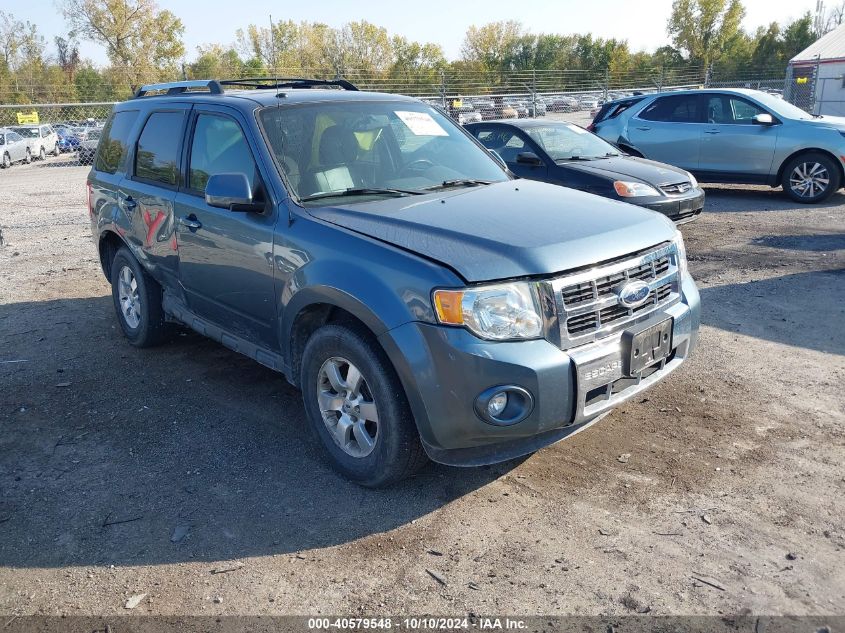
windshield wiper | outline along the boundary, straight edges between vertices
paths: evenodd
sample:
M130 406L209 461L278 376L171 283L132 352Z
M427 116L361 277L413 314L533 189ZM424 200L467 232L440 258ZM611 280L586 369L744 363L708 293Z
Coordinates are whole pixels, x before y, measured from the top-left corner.
M340 191L322 192L300 198L301 203L325 198L338 197L344 197L374 195L390 195L398 197L410 195L420 195L421 192L413 190L398 189L392 188L372 188L363 187L359 188L350 188Z
M466 187L473 186L489 185L493 181L477 179L454 179L450 180L446 180L437 185L423 188L423 191L429 191L447 188L451 187L466 186Z
M595 160L599 158L605 158L604 156L600 157L592 156L582 156L574 155L572 156L564 157L556 159L555 158L555 162L576 161L590 161Z

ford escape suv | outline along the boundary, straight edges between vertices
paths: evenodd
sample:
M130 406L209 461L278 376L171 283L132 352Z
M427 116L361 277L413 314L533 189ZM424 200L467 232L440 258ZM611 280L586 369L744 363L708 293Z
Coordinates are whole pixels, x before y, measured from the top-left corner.
M696 344L700 311L698 290L687 271L683 240L671 222L655 212L548 184L516 179L463 128L434 108L414 98L358 91L348 82L301 79L181 82L142 87L132 99L116 106L103 132L87 184L91 226L123 334L139 348L163 342L170 323L179 322L281 373L302 391L307 421L336 469L368 487L383 485L413 473L429 458L441 463L466 466L486 464L524 455L583 429L623 401L659 381L682 364Z

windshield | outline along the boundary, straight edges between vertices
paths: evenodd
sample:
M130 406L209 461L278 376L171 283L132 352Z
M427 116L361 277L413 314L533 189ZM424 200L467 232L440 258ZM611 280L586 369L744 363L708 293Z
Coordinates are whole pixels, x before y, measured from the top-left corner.
M450 119L426 104L411 102L348 101L281 107L265 107L259 116L270 147L293 194L306 204L325 205L333 203L331 198L355 192L358 197L348 202L361 201L382 195L406 195L451 186L479 185L508 179L507 174L490 155L480 148Z
M752 95L758 102L779 116L786 118L804 120L810 120L816 118L804 110L782 99L763 92L757 92Z
M620 153L615 147L580 127L573 124L563 123L551 123L547 125L526 128L525 131L554 161L571 159L602 158Z
M17 133L26 138L35 138L39 136L37 129L31 128L13 128Z

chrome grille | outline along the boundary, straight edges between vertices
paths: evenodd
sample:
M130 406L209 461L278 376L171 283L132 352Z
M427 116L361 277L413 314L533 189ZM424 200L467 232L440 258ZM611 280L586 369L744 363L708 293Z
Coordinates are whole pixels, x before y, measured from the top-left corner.
M671 195L676 195L685 193L692 189L692 184L688 181L684 181L684 182L668 184L664 185L660 185L660 189L665 193Z
M631 323L647 317L651 313L675 303L680 297L680 282L678 274L678 255L674 243L665 243L647 251L605 264L593 269L572 274L553 280L550 285L556 301L561 345L564 349L594 341L622 329ZM643 304L633 308L626 307L620 303L617 293L626 283L637 280L648 284L649 292Z

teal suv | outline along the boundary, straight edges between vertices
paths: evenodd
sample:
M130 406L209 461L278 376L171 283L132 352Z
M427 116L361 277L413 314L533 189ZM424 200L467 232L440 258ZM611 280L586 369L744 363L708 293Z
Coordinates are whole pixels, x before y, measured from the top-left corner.
M698 291L687 270L683 240L672 222L656 212L553 185L517 179L496 158L450 118L418 99L359 91L345 81L263 79L162 84L142 87L132 99L116 106L103 131L87 182L91 229L123 334L136 347L164 343L172 323L181 323L277 371L302 391L306 421L334 468L367 487L383 485L414 473L429 458L449 465L474 466L521 456L582 430L621 403L668 376L688 358L696 344L700 311Z

